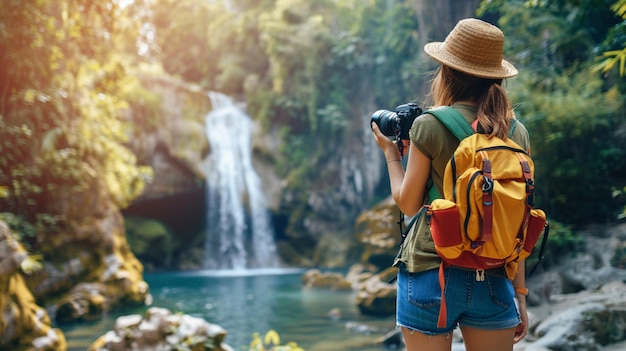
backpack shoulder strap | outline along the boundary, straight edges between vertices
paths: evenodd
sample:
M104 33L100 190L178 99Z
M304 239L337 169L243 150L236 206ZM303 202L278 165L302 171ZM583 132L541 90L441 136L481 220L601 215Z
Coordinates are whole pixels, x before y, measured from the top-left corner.
M475 133L472 127L463 116L460 112L449 106L440 106L423 112L435 116L447 129L451 131L456 138L460 141ZM429 201L431 202L435 199L440 198L440 195L437 189L434 185L431 178L429 178L428 185L428 193Z
M434 116L455 135L457 139L461 140L475 133L472 127L458 111L449 106L440 106L426 111L423 113L428 113ZM511 121L508 137L512 137L518 125L518 120L514 117Z
M513 118L511 121L511 123L509 129L509 138L513 138L512 137L518 124L518 120L514 117Z
M426 111L423 113L428 113L434 116L449 130L454 134L457 139L462 140L471 135L475 133L472 127L463 116L462 114L455 109L449 106L440 106Z

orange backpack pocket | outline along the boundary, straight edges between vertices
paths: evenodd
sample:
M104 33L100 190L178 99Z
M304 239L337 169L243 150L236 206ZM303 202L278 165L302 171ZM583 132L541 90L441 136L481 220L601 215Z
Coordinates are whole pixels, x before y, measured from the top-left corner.
M537 209L531 209L528 224L526 231L526 235L524 244L520 253L520 258L523 259L529 256L532 252L538 240L545 228L547 220L544 211Z
M427 219L430 226L433 241L436 247L443 249L458 246L463 241L462 238L459 211L457 204L451 201L443 199L435 199L431 204L427 212Z

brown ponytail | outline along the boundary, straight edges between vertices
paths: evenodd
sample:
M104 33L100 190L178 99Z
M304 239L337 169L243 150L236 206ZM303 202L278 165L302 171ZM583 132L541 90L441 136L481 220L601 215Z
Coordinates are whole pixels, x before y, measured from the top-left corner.
M508 135L508 126L513 116L512 107L504 89L501 85L503 79L488 79L472 76L455 70L442 64L436 71L432 81L429 97L434 106L449 106L458 101L471 101L477 103L477 118L479 123L486 134L506 139Z
M498 83L493 83L488 88L477 102L477 118L479 123L483 128L486 134L504 139L508 137L509 124L513 116L511 104L502 86Z

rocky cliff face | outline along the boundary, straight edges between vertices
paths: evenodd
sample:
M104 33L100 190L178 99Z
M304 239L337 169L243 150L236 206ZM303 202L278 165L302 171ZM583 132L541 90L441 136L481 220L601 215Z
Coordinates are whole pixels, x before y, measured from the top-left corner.
M147 255L142 254L141 258L147 260L148 267L156 269L201 268L202 264L203 231L205 224L205 194L203 162L210 151L210 146L207 139L204 118L211 108L209 98L206 91L165 76L146 76L140 76L143 85L152 99L153 109L148 113L137 107L129 109L129 120L133 121L133 131L129 146L136 154L140 163L151 166L154 172L154 178L139 198L135 200L131 206L123 211L125 216L136 216L160 221L168 230L165 240L171 243L167 252L159 252L163 247L157 247ZM134 243L145 239L143 235L132 232Z
M59 189L46 205L64 220L46 228L37 228L37 251L43 255L41 269L27 276L20 275L19 264L26 254L7 238L0 247L9 248L16 246L15 253L8 252L0 255L5 268L1 273L2 292L0 299L4 311L13 311L3 317L0 330L3 334L0 342L14 350L33 341L33 350L62 350L66 348L63 336L58 330L50 328L51 321L46 311L35 304L35 300L46 306L57 323L99 319L103 313L116 308L151 303L149 288L143 278L143 266L135 256L128 244L122 212L104 184L104 180L94 177L86 191L80 193ZM200 98L201 93L182 88L170 81L154 79L155 91L162 95L162 115L169 116L159 124L137 124L136 135L129 140L141 163L153 165L158 175L143 197L150 199L202 189L196 179L200 177L199 162L208 148L201 123L196 120L187 121L180 116L187 112L195 116L202 116L208 108L208 97ZM1 226L2 237L10 237L7 226ZM192 108L198 108L198 113L188 111ZM182 89L187 94L175 94Z
M36 302L24 279L24 275L31 272L27 265L28 255L14 237L6 223L0 220L0 307L3 312L0 316L0 349L15 350L35 350L62 351L67 349L65 337L59 329L52 328L50 318L46 310L39 306Z
M136 108L128 111L133 128L129 146L137 156L139 163L152 166L155 176L142 195L135 203L155 198L161 198L177 194L196 191L200 188L204 175L202 167L203 161L209 152L209 146L205 130L204 117L211 108L207 92L191 85L185 84L165 76L145 76L140 77L142 83L156 101L152 111L145 117L146 112Z
M125 235L123 218L120 212L98 179L95 178L89 192L67 195L60 194L55 199L50 199L64 216L64 222L42 234L40 248L45 260L41 271L28 277L27 282L34 295L40 300L51 305L57 322L68 322L101 318L102 313L120 306L143 304L150 299L148 286L143 279L143 267L130 250Z
M328 140L334 153L322 156L324 160L316 161L316 182L292 187L300 179L281 179L276 172L281 145L277 125L265 131L256 124L253 129L252 151L254 167L259 175L270 210L273 214L280 257L287 265L303 266L342 267L355 261L355 242L352 233L355 218L371 205L375 190L383 176L381 170L382 154L375 144L369 126L369 115L374 108L359 105L349 117L349 140ZM174 263L174 267L201 268L199 246L203 242L204 210L205 196L203 162L211 151L206 135L204 118L211 108L208 93L166 78L144 77L144 84L160 98L163 115L158 117L157 128L136 131L130 146L144 163L153 166L155 179L125 213L162 220L172 231L173 236L185 236L190 247L181 247L179 257L192 258Z
M358 245L353 235L355 219L365 210L372 206L376 190L383 179L382 154L374 142L369 123L371 113L374 109L365 104L356 106L351 115L347 117L349 125L346 140L323 140L328 144L327 149L334 152L322 156L322 160L311 160L313 171L316 175L313 182L291 188L291 184L299 183L300 179L286 179L287 186L281 197L280 213L285 214L288 228L285 240L280 247L287 261L297 266L344 267L358 261Z

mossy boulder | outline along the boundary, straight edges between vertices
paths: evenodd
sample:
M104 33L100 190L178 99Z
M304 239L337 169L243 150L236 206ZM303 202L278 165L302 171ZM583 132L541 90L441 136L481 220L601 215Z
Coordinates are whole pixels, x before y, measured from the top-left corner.
M127 239L132 250L135 255L142 263L147 271L170 266L173 252L177 244L171 232L164 224L157 220L144 218L136 216L127 216L125 219L125 224Z
M61 315L57 313L57 321L66 321L91 319L96 316L92 313L104 313L109 310L120 307L147 304L151 299L147 283L143 280L143 266L132 253L125 237L123 218L119 212L115 212L102 221L94 221L96 230L95 237L102 239L101 246L91 247L90 255L98 257L85 267L84 272L88 275L83 278L82 282L74 286L64 297L56 303L57 311L72 311ZM74 247L82 252L86 248L80 247Z
M135 305L144 305L151 300L147 283L143 280L143 266L130 249L125 234L123 217L118 210L112 210L100 216L92 216L79 220L68 221L64 226L62 233L55 233L56 237L47 241L43 252L45 260L42 271L29 277L28 284L39 299L51 304L55 313L57 322L68 322L94 319L112 309Z
M400 216L400 211L391 198L388 198L368 210L361 213L356 220L355 225L355 231L358 242L361 244L361 263L375 265L379 270L383 270L391 266L398 251L401 235L398 223Z
M52 328L50 318L46 310L36 304L34 297L23 279L23 263L28 257L26 252L13 236L5 222L0 221L0 308L4 311L0 315L0 349L9 350L63 351L67 349L65 337L59 329Z

